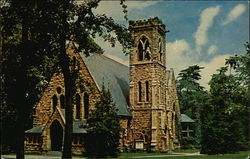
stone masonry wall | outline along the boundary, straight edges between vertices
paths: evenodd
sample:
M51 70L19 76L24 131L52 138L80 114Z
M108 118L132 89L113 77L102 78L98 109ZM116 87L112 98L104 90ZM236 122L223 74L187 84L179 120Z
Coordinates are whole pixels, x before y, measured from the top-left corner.
M64 79L63 75L59 69L57 72L53 74L48 86L44 91L39 102L38 103L35 107L34 122L34 126L42 125L46 123L49 119L53 112L53 99L52 99L54 95L57 95L57 99L58 107L60 107L60 96L65 94L64 85ZM75 120L83 120L84 118L84 114L83 99L84 93L88 93L89 95L89 109L92 110L94 109L95 105L99 98L99 91L96 84L90 74L81 58L79 54L75 53L71 50L68 51L71 56L71 57L75 56L77 60L77 68L79 71L79 77L77 85L81 86L82 90L78 86L77 92L80 96L81 109L80 114L80 119L75 119L76 113L76 106L74 102L73 106L73 116ZM57 89L59 87L61 88L61 92L58 92Z
M35 107L34 120L34 127L41 125L46 125L43 132L41 136L41 141L40 145L26 144L26 150L40 150L47 151L51 149L50 145L50 126L54 120L58 120L61 124L64 131L64 123L60 115L63 114L64 109L61 109L60 100L60 96L65 94L64 83L64 78L62 73L59 68L52 76L47 87L46 87L41 96L40 100ZM92 111L95 107L96 102L100 100L100 91L96 84L79 54L74 52L72 48L68 50L68 53L72 59L75 58L76 62L75 68L79 71L79 77L77 80L77 91L76 93L80 95L80 102L81 108L80 115L80 119L76 119L76 102L73 103L73 116L74 120L85 120L84 113L84 95L86 92L89 96L89 110ZM125 132L122 132L122 139L120 140L121 146L127 146L127 136L128 118L121 118L120 121L121 126ZM84 150L82 146L77 145L73 145L72 150L75 153L82 153ZM60 111L53 111L53 97L55 94L57 97L57 107ZM60 91L57 89L60 88Z

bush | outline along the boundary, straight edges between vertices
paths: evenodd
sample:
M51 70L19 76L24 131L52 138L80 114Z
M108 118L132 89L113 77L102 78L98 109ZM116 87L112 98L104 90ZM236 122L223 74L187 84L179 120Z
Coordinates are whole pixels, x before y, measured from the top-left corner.
M117 113L117 111L115 108L115 104L113 103L111 95L109 91L105 90L104 85L102 90L101 97L101 101L96 104L96 108L90 115L87 121L87 133L85 142L86 156L94 158L104 158L109 156L113 157L117 157L119 150L118 148L120 135L120 130L121 130Z
M195 137L188 136L190 137L183 137L181 141L181 148L184 149L192 149L199 148L199 146L197 142Z

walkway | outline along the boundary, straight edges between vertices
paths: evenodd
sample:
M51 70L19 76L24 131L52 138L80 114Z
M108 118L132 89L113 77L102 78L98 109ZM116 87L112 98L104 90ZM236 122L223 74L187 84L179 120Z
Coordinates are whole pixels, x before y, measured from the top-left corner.
M203 155L198 152L194 153L175 153L168 155L160 155L144 156L139 156L129 157L132 158L151 158L155 157L160 158L164 157L179 156L192 156ZM61 156L44 155L25 155L25 159L61 159ZM15 155L4 155L3 154L2 159L15 159ZM73 159L85 159L82 157L75 157L74 155Z
M131 158L154 158L152 157L156 158L155 157L159 158L164 157L169 157L173 156L171 157L176 156L199 156L204 154L201 154L198 152L194 153L174 153L167 155L159 155L145 156L136 156Z

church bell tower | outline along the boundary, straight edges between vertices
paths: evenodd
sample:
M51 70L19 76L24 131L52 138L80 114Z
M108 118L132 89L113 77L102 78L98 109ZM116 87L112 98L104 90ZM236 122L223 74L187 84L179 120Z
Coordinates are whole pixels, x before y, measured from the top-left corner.
M165 35L167 31L164 24L156 17L145 20L130 21L130 30L135 42L131 49L130 58L130 109L132 114L131 127L131 137L132 147L136 149L153 150L167 150L167 132L166 128L167 118L166 111L167 107L166 98L166 60Z

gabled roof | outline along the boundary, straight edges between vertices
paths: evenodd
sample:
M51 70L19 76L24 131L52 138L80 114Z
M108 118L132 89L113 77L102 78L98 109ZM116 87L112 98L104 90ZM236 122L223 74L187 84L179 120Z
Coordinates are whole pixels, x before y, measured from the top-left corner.
M86 125L86 121L73 121L73 133L76 134L82 134L87 133L86 129L83 127Z
M114 60L109 58L102 54L91 54L91 55L87 57L82 53L80 53L81 56L85 64L91 75L95 81L99 89L101 90L103 84L109 89L112 96L114 102L118 110L118 115L121 116L131 116L128 106L129 104L129 67L122 64Z
M184 123L194 123L195 121L185 114L181 114L181 122Z
M42 133L44 126L45 125L39 125L41 126L37 126L30 129L24 132L27 134L41 133Z

